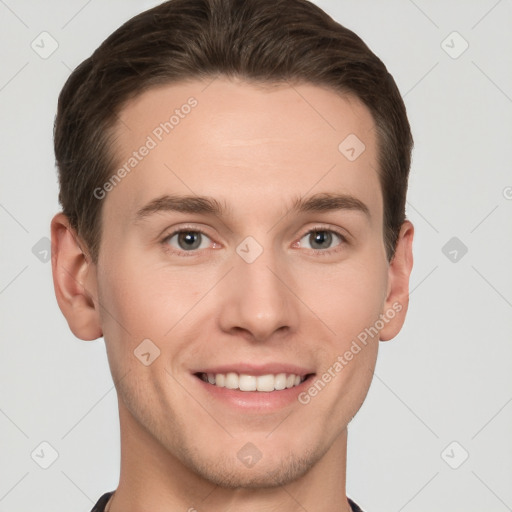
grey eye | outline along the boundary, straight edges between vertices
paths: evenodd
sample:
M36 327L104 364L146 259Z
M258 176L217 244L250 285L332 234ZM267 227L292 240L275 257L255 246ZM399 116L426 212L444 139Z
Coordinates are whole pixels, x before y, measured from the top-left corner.
M170 245L177 249L185 251L190 251L209 247L210 240L207 236L202 233L198 231L181 231L176 233L169 237L168 242Z
M301 245L311 249L318 250L327 249L331 248L333 241L339 240L337 246L342 240L340 235L328 230L313 230L306 234L301 240ZM305 240L307 242L302 242ZM306 243L306 245L302 244Z

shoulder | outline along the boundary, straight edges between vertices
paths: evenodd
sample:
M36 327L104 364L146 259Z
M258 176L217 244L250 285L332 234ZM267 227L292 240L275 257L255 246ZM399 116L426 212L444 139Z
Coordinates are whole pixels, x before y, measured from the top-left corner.
M353 512L363 512L361 508L353 501L349 498L347 498L349 503L351 507Z
M113 490L102 495L91 511L92 512L104 512L104 507L105 509L106 504L114 492Z

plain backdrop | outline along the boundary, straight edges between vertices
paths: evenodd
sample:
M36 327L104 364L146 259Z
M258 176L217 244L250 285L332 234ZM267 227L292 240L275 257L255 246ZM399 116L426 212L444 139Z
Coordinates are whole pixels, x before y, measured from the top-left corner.
M410 307L405 326L397 338L381 345L375 377L365 404L349 427L348 492L367 512L471 512L512 510L512 206L512 65L512 2L508 0L452 1L400 0L318 0L318 4L344 25L358 33L386 64L404 96L415 140L407 213L416 228ZM104 341L83 342L72 336L55 300L47 249L51 216L59 210L57 180L52 143L52 129L58 94L70 72L124 21L159 2L138 0L72 0L66 1L0 0L0 227L1 231L0 306L0 512L88 512L101 494L116 487L119 473L119 433L116 396L107 362Z

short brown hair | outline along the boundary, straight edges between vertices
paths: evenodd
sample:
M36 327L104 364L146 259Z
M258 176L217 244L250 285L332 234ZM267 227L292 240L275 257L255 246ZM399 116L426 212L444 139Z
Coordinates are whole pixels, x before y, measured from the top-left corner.
M401 226L405 219L406 194L413 141L404 103L393 79L382 62L356 34L336 22L321 9L307 0L171 0L133 17L107 38L89 58L84 61L71 73L60 94L54 128L54 145L60 185L59 201L71 225L86 244L93 262L97 262L100 247L102 202L92 192L103 185L114 170L113 137L118 114L128 100L154 86L192 79L210 78L221 75L268 83L290 82L309 83L330 88L337 92L356 96L371 111L377 130L379 176L384 202L383 236L388 260L392 260Z

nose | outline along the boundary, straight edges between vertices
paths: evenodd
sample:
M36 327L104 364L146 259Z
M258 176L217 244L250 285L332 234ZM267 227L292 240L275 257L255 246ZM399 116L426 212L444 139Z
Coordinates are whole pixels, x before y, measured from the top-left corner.
M264 251L262 255L255 261L248 263L240 258L235 254L234 267L222 284L219 320L221 329L225 332L232 334L245 336L249 341L263 342L275 336L280 336L296 331L298 327L299 314L297 301L293 293L294 285L294 278L287 269L284 261L279 262L269 251Z

